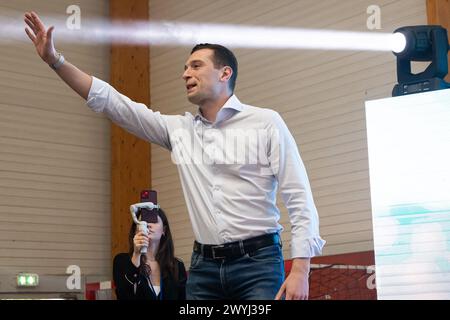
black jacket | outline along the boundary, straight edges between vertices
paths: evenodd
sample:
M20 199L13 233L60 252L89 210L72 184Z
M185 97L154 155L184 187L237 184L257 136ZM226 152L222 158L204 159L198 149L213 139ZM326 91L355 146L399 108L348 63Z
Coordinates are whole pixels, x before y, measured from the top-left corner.
M143 276L139 274L139 269L135 267L131 260L130 254L125 253L121 253L115 256L113 264L113 278L116 289L116 295L118 300L156 300L158 299L150 288L147 279ZM186 298L185 290L186 280L186 271L183 262L177 259L178 265L178 282L171 276L164 278L162 278L160 298L164 300L185 300Z

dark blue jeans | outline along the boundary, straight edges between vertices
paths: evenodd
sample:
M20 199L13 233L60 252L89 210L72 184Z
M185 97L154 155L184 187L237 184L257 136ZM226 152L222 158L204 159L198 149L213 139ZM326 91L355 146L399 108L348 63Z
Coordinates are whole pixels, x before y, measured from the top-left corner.
M284 263L280 244L274 244L233 260L216 260L203 257L200 253L193 252L187 281L186 290L188 300L223 300L227 299L242 300L272 300L274 299L284 280Z

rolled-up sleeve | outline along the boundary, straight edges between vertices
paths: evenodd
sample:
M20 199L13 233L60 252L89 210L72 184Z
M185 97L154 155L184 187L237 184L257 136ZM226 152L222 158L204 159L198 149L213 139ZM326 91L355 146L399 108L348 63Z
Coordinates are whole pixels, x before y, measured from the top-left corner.
M167 122L167 116L163 115L148 108L146 105L132 101L131 99L120 93L107 83L94 77L88 95L87 104L94 112L103 113L112 121L129 132L143 139L159 145L171 151L171 147Z
M288 211L291 224L291 258L308 258L323 254L321 253L325 242L319 235L319 217L314 202L306 170L300 155L295 141L282 118L278 113L274 112L272 117L269 159L272 171L277 179L280 192L285 205Z

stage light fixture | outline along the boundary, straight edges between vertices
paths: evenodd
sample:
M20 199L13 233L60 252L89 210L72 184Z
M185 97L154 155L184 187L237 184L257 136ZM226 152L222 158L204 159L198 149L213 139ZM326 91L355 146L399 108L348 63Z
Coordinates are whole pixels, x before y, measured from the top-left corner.
M445 82L444 78L448 72L448 56L449 46L447 32L445 28L435 25L425 25L421 26L413 26L401 27L394 31L394 35L400 39L404 38L404 43L393 49L393 53L397 58L397 76L398 82L393 89L392 96L398 96L416 93L443 89L450 88L450 84ZM415 74L411 72L411 63L415 61L430 62L430 65L422 72Z

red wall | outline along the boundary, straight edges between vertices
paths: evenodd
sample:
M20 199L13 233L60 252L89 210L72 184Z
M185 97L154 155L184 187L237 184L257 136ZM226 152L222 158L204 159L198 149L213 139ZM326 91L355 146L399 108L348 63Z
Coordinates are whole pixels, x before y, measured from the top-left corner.
M356 266L375 266L374 251L316 257L310 260L312 265L310 276L310 299L315 300L321 300L325 299L336 300L376 300L376 289L372 288L373 284L374 272L369 272L365 269L356 269ZM289 273L292 265L292 260L285 260L285 265L286 277ZM318 264L326 266L318 268L313 267ZM331 264L335 267L326 267Z

